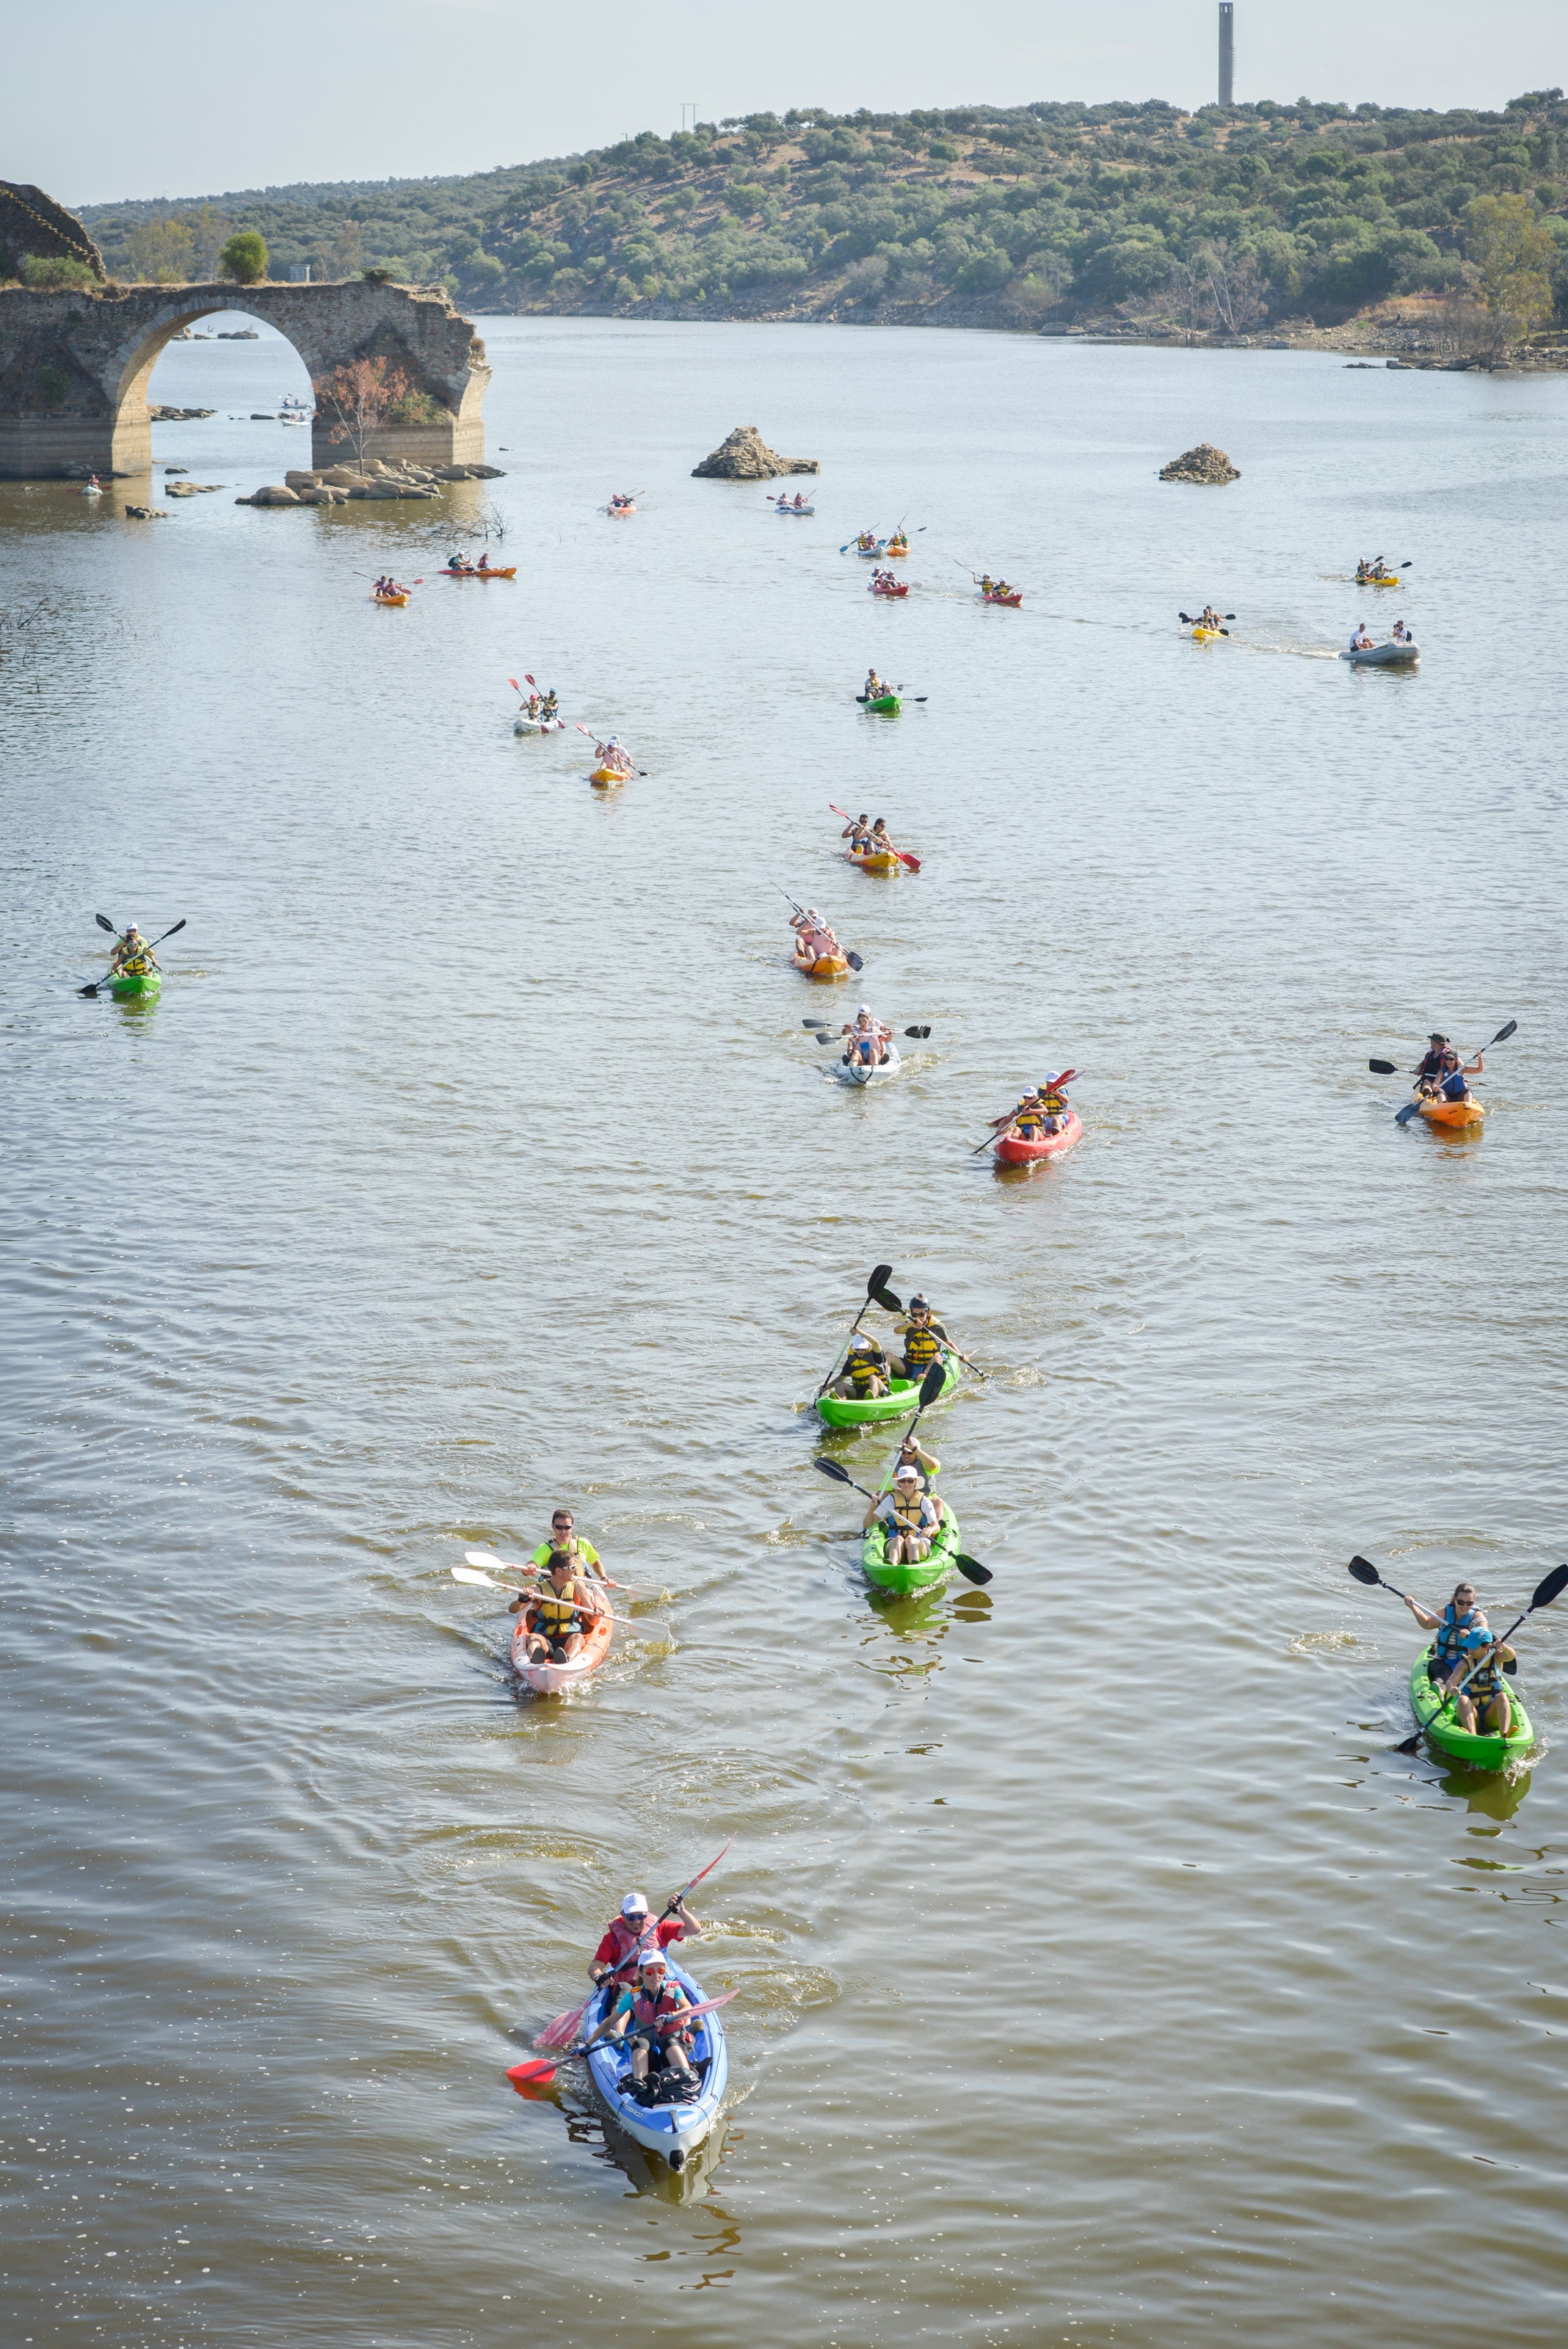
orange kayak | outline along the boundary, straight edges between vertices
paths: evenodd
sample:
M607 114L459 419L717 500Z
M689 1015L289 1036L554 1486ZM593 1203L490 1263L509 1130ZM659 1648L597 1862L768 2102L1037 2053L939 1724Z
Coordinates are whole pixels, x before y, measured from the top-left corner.
M372 599L377 605L389 607L406 605L410 599L407 592L390 595L381 594L374 594Z
M810 960L792 956L794 968L814 980L832 981L847 976L849 968L846 958L840 953Z
M529 1661L526 1647L525 1614L519 1613L512 1636L511 1664L517 1676L541 1696L560 1693L589 1676L601 1664L612 1640L614 1626L607 1598L603 1602L606 1610L588 1626L582 1647L575 1658L562 1662Z
M629 778L629 771L601 766L591 772L590 781L594 785L603 788L610 788L624 784Z
M1430 1123L1450 1128L1459 1128L1481 1124L1486 1112L1480 1103L1475 1101L1454 1102L1438 1099L1422 1099L1419 1103L1420 1115Z
M504 567L490 566L455 571L449 566L443 568L440 574L450 579L513 580L515 575L515 566Z

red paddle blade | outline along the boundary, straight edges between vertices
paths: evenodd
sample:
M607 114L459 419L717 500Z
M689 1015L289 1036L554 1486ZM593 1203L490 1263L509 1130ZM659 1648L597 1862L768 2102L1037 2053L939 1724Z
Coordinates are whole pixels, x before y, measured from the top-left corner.
M559 2064L545 2059L530 2059L508 2069L506 2076L519 2094L526 2094L533 2088L545 2086L553 2081L559 2067Z
M532 686L535 686L535 681L533 676L525 671L524 675L527 682Z
M566 2047L573 2044L586 2013L589 2001L586 2001L576 2009L554 2018L535 2035L536 2044L547 2048Z
M917 872L921 869L921 860L911 854L898 851L901 860L909 869Z
M507 681L513 688L514 691L521 692L521 688L517 680L514 678L509 677Z

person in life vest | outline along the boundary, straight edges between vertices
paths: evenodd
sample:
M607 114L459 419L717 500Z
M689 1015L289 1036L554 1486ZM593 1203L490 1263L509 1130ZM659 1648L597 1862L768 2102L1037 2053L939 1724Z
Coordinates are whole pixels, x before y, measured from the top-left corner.
M1467 1079L1472 1074L1484 1072L1484 1060L1480 1052L1469 1064L1462 1064L1459 1054L1450 1048L1444 1052L1435 1085L1429 1089L1438 1098L1456 1105L1474 1102L1474 1099Z
M869 1401L890 1392L888 1362L882 1346L874 1336L859 1331L851 1340L840 1375L832 1391L844 1401Z
M1053 1071L1036 1089L1035 1097L1043 1131L1050 1134L1064 1128L1069 1110L1068 1102L1059 1072Z
M528 1564L537 1571L545 1571L554 1553L564 1553L570 1558L575 1571L585 1571L602 1581L606 1578L599 1555L592 1544L576 1537L574 1516L568 1509L558 1508L553 1513L551 1536L531 1553Z
M668 1948L670 1943L701 1935L701 1924L679 1896L670 1904L670 1914L655 1920L643 1893L632 1892L622 1900L619 1915L612 1918L588 1967L591 1977L597 1983L609 1975L624 1976L643 1952Z
M453 552L449 558L447 568L453 573L462 574L470 570L472 566L469 564L460 552Z
M1194 625L1199 628L1220 630L1222 625L1222 617L1211 603L1207 603Z
M888 832L885 820L879 816L874 821L867 847L867 853L874 854L898 854Z
M542 717L547 719L553 719L558 715L558 697L556 688L549 688L545 696L541 711Z
M682 2011L695 2003L681 1985L670 1979L663 1953L650 1949L640 1958L636 1985L621 1990L610 2011L583 2044L589 2045L604 2036L630 2037L631 2068L636 2092L647 2096L652 2058L657 2054L661 2065L679 2076L679 2092L686 2100L696 2097L701 2086L690 2058L691 2027L680 2023Z
M888 1047L892 1036L891 1029L873 1016L867 1006L858 1007L854 1022L844 1025L839 1032L848 1040L843 1058L846 1064L878 1066L886 1059Z
M885 1553L888 1565L918 1563L925 1558L942 1522L942 1505L922 1488L920 1472L914 1464L901 1464L895 1472L890 1493L872 1502L863 1520L863 1530L867 1532L878 1518L885 1527Z
M529 1661L569 1661L581 1652L587 1629L605 1612L598 1605L587 1579L575 1574L572 1558L566 1552L555 1552L548 1559L545 1582L536 1595L523 1594L510 1603L508 1612L524 1611L525 1651Z
M790 926L796 933L796 962L808 969L818 959L837 956L841 950L836 937L815 908L807 908L803 916L792 917Z
M1440 1616L1433 1614L1414 1599L1407 1596L1404 1601L1419 1625L1435 1635L1428 1662L1428 1675L1435 1683L1447 1681L1482 1632L1490 1636L1486 1615L1477 1607L1475 1587L1466 1580L1458 1584Z
M1472 1734L1509 1736L1511 1726L1511 1702L1502 1673L1515 1661L1515 1651L1489 1629L1478 1632L1468 1653L1459 1660L1443 1685L1444 1693L1453 1698L1456 1717L1460 1727Z
M1429 1094L1441 1075L1443 1060L1449 1048L1449 1039L1439 1031L1432 1031L1429 1040L1429 1049L1412 1071L1418 1094Z
M868 702L888 697L894 690L886 681L882 680L873 666L868 671L864 690L864 698Z
M931 1309L923 1297L910 1297L908 1319L898 1322L897 1335L904 1340L903 1358L893 1364L894 1378L913 1379L918 1386L933 1362L940 1361L943 1350L953 1343L940 1321L931 1319Z
M141 976L159 968L155 954L135 924L131 922L117 940L111 955L111 969L128 976Z
M905 1466L913 1468L919 1478L921 1489L929 1495L940 1516L946 1516L946 1505L934 1487L934 1480L940 1471L940 1461L921 1445L917 1435L911 1433L905 1435L892 1470L878 1489L883 1498L891 1492L897 1473Z
M845 825L840 837L849 843L848 853L852 856L866 852L870 837L868 817L864 812Z

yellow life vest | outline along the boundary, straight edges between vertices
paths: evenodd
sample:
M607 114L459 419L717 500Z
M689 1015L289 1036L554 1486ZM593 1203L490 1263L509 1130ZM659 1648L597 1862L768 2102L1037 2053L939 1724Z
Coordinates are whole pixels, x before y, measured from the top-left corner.
M867 1388L873 1379L883 1375L884 1361L875 1340L860 1339L852 1346L846 1363L846 1370L853 1384L861 1391Z
M574 1575L559 1593L548 1583L535 1604L530 1628L557 1645L575 1631L586 1628L584 1617L596 1612L590 1593Z
M939 1357L941 1350L941 1341L931 1323L928 1322L922 1325L909 1323L904 1332L904 1359L915 1370L921 1371Z

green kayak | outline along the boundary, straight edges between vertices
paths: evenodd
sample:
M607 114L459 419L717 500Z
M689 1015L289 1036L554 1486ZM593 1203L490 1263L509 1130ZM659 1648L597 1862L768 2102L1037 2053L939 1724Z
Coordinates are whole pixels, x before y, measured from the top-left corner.
M870 712L877 714L898 714L901 709L901 698L896 693L889 693L868 700L866 706Z
M961 1541L959 1526L950 1508L925 1559L918 1563L889 1566L886 1559L886 1530L880 1522L875 1523L864 1537L861 1557L863 1569L869 1580L880 1588L901 1594L915 1592L947 1579Z
M1441 1752L1472 1769L1498 1772L1521 1760L1535 1742L1527 1713L1518 1696L1511 1691L1511 1729L1508 1737L1469 1733L1458 1725L1452 1700L1443 1700L1428 1677L1428 1663L1432 1651L1429 1645L1417 1659L1410 1674L1409 1695L1417 1725Z
M863 1401L841 1399L829 1389L817 1398L816 1408L822 1420L830 1426L846 1427L896 1421L911 1415L918 1407L919 1381L893 1378L890 1393ZM960 1367L956 1357L950 1352L944 1356L945 1375L939 1401L948 1400L958 1382Z
M109 982L110 993L116 1000L144 999L158 996L161 986L161 974L156 970L139 973L128 973L114 976Z

